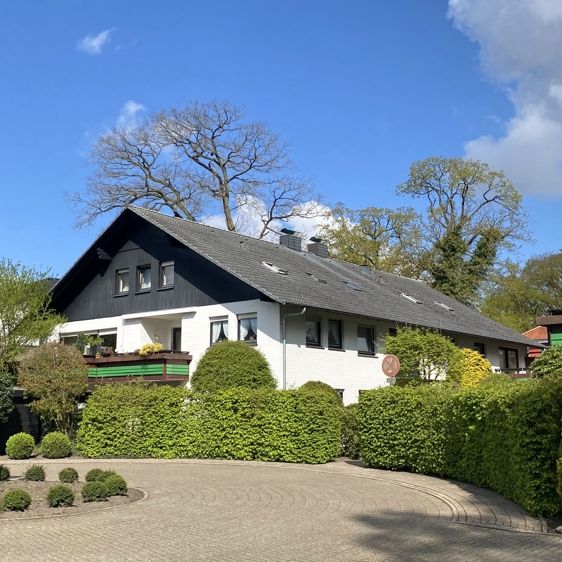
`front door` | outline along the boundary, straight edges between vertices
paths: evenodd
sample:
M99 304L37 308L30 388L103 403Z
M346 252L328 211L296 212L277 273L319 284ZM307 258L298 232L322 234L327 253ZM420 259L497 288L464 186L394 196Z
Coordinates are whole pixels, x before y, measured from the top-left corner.
M181 351L181 327L177 327L172 329L172 350L173 352L177 352Z

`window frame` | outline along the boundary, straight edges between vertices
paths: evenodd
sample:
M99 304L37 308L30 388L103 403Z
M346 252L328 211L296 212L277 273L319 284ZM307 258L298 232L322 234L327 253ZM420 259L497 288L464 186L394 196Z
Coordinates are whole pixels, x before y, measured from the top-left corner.
M328 318L328 333L327 337L328 343L328 349L332 350L341 351L345 351L344 342L344 325L343 320L334 318ZM335 323L339 324L339 335L340 341L339 345L330 345L330 336L331 332L330 327L331 323Z
M159 289L170 289L174 287L175 281L175 264L173 260L169 260L167 261L163 261L159 263ZM172 267L172 282L164 284L164 270L168 267Z
M487 357L486 348L486 344L482 342L474 342L473 345L473 349L482 355L482 357L486 358Z
M120 269L116 269L115 272L114 296L127 296L130 292L130 268L122 268ZM120 275L124 273L128 274L127 275L127 291L120 291L119 288Z
M245 314L241 314L237 316L237 328L238 330L237 335L237 339L249 345L257 345L258 341L258 317L257 313L249 313ZM245 320L250 320L255 319L256 323L255 336L254 340L241 339L241 322Z
M376 331L374 325L361 324L357 324L356 336L357 342L357 353L359 356L370 357L376 357ZM365 351L359 350L359 329L368 329L370 332L373 351Z
M143 293L150 292L152 288L152 268L150 264L146 264L137 266L136 271L136 293ZM141 285L141 272L146 270L150 271L150 286L143 288Z
M210 318L209 324L210 326L210 346L214 345L223 341L229 341L229 321L228 317L217 317L215 318ZM213 341L213 325L219 323L226 325L226 330L223 329L223 333L225 334L225 338L221 339L217 339L216 341Z
M507 372L517 371L520 369L519 362L519 350L516 348L511 348L500 346L498 349L498 354L500 366L500 370ZM509 352L515 352L516 367L514 368L509 367ZM502 362L502 351L504 352L503 357L505 361L505 366L501 364Z
M319 349L323 347L322 344L322 319L319 317L306 317L305 324L305 341L306 347L315 348ZM309 322L311 323L313 322L317 324L318 328L318 342L309 342L308 337L308 326Z

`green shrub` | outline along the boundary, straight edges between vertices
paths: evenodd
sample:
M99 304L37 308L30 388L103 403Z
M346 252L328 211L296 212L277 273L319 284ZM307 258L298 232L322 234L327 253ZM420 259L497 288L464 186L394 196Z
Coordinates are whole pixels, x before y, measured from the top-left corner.
M43 439L40 447L40 451L43 457L48 458L55 459L69 457L72 453L72 445L68 436L63 433L55 431L47 434Z
M87 402L77 437L77 448L88 457L169 458L214 458L322 463L337 457L339 453L341 424L340 407L336 407L328 396L308 392L239 388L212 393L195 394L181 387L133 385L104 385L96 388Z
M78 472L73 468L68 468L62 469L59 473L58 477L60 482L65 483L73 483L78 481Z
M58 484L50 488L47 495L47 502L49 506L53 508L60 507L69 507L73 505L74 499L74 494L71 488L62 484Z
M557 488L558 494L562 499L562 457L558 459L557 464Z
M362 393L359 404L361 457L369 466L444 475L491 489L519 503L530 512L537 515L554 516L562 510L562 502L556 491L557 482L556 465L561 440L562 382L554 380L529 380L506 384L481 385L456 392L439 385L416 387L390 387Z
M11 489L6 492L3 497L2 502L2 507L4 511L24 511L28 508L31 503L31 497L26 491L19 489Z
M469 348L460 348L456 356L450 367L447 380L451 382L455 382L462 388L472 387L482 383L485 379L493 374L491 363L477 351Z
M347 406L343 409L342 416L341 447L340 455L353 459L358 459L360 455L359 436L359 429L358 408L358 404L352 404Z
M544 350L540 357L534 360L530 367L533 377L540 378L548 376L562 376L562 346L553 346Z
M108 495L108 491L104 481L97 481L92 481L88 482L83 486L82 491L83 502L95 502L106 501Z
M10 477L10 473L9 468L2 464L0 464L0 481L7 481Z
M300 386L298 390L305 392L320 392L325 394L333 401L336 406L343 406L342 400L337 392L333 387L326 383L319 381L308 381Z
M85 477L85 481L87 482L100 481L104 481L106 476L105 475L105 471L101 469L97 468L96 468L89 470Z
M30 435L23 432L10 436L6 443L6 453L10 459L25 459L30 458L33 453L35 446L34 438Z
M25 473L25 479L29 481L45 481L45 471L42 465L33 465L27 469Z
M120 495L122 496L127 495L127 490L128 490L126 481L118 474L112 474L107 477L104 482L106 486L109 496L116 496Z
M192 388L198 392L216 391L222 389L237 387L258 388L262 387L276 389L276 382L272 375L268 361L262 353L255 348L242 341L223 341L210 347L200 359L191 381Z

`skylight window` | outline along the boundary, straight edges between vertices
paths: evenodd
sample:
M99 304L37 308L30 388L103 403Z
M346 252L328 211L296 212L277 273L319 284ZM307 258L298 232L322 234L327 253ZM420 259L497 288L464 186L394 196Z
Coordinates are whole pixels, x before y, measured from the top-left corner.
M422 304L422 301L411 295L405 293L401 293L401 296L407 299L416 304Z
M288 275L288 271L284 269L283 269L276 265L270 262L263 261L262 264L263 265L272 271L280 275Z
M348 280L345 280L343 281L346 286L356 291L362 291L362 288L357 284L352 281Z
M323 279L321 279L315 276L314 274L307 272L306 274L311 278L316 281L322 284L327 284L327 281Z
M441 307L449 311L450 312L454 312L454 309L446 304L442 302L438 301L434 301L436 305Z

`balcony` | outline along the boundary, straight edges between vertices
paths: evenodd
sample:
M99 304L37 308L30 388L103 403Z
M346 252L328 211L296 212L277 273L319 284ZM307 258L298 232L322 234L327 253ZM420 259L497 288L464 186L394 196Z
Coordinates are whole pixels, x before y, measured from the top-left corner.
M111 382L129 382L133 380L178 384L189 380L189 370L192 357L188 352L160 352L145 356L133 353L100 357L84 357L89 368L88 381L89 385Z

